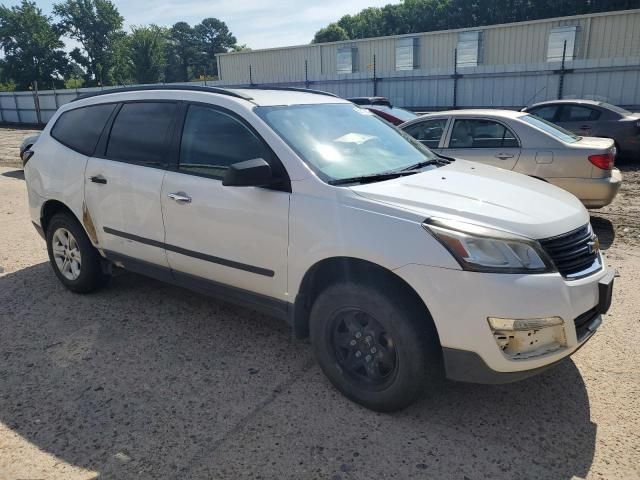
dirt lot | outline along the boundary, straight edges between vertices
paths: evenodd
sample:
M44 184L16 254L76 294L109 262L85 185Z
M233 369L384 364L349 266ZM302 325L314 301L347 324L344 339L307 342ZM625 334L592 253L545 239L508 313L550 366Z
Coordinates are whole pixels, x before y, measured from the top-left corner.
M594 339L569 360L537 377L512 385L490 386L449 383L406 411L391 415L377 414L356 406L338 394L321 374L306 343L292 340L289 329L276 320L129 273L120 273L104 291L83 297L62 288L47 263L44 243L29 223L22 172L5 166L8 158L2 155L0 169L0 479L179 478L314 478L347 479L409 478L640 479L640 330L640 171L625 167L625 188L613 205L591 216L611 264L618 269L614 306ZM0 130L1 153L16 152L17 138L27 134Z

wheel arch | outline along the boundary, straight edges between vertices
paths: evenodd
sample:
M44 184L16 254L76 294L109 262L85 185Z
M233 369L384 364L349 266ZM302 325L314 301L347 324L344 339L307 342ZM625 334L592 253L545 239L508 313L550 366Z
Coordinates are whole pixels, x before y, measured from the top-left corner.
M406 295L410 301L416 302L417 306L425 313L424 320L430 322L437 336L437 330L427 306L412 286L394 272L385 267L370 261L353 257L331 257L319 261L309 268L304 275L294 301L293 307L290 313L290 320L296 338L307 338L309 334L309 317L311 308L316 297L328 286L338 281L344 280L359 281L382 286L387 290L392 289Z
M54 199L50 199L43 203L41 208L40 219L42 229L46 233L48 226L49 222L53 216L59 213L68 213L80 223L80 221L77 216L67 205L60 201Z

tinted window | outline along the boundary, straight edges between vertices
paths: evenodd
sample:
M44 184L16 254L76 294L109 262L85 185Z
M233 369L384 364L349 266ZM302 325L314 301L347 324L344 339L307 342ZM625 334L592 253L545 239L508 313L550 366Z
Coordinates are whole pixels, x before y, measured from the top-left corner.
M115 104L106 104L80 108L63 113L56 122L51 131L51 136L67 146L85 155L92 155L104 127L110 115L115 108Z
M604 108L608 109L622 116L634 115L629 111L620 107L608 103L602 102L599 105Z
M230 165L238 162L258 158L262 158L270 162L271 153L267 146L259 139L243 124L231 115L211 108L193 105L189 107L185 121L181 144L179 170L222 178Z
M449 148L488 148L519 147L518 142L512 132L503 125L497 122L489 120L471 119L464 119L462 120L456 120L454 126L449 144Z
M405 131L425 145L431 148L438 148L440 140L444 131L448 119L434 119L413 124L407 127Z
M565 105L562 110L561 121L593 121L598 119L601 113L597 110L592 108L582 106L570 105Z
M532 109L528 112L548 121L553 121L557 112L558 106L545 106Z
M124 104L113 123L107 148L107 157L112 159L136 163L151 166L163 166L166 162L166 154L170 131L177 107L175 103L162 103L143 102Z

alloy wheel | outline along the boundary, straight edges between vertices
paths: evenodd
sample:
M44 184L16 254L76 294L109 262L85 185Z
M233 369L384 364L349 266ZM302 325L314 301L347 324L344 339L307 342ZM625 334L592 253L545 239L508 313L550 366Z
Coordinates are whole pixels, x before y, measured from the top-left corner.
M52 246L53 256L57 267L62 275L67 279L73 281L79 278L81 271L81 253L77 241L71 232L64 228L58 228L54 233L52 237Z

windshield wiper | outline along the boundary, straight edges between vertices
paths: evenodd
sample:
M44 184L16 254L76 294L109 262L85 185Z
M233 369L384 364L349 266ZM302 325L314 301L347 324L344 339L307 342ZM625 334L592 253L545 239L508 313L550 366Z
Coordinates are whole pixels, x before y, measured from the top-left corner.
M361 183L359 184L369 183L391 179L396 178L401 176L405 176L415 174L421 172L415 171L397 171L393 172L386 172L361 176L352 177L340 179L332 180L328 182L331 185L341 185L353 183Z
M431 159L414 164L404 168L399 171L403 172L415 170L419 170L420 169L430 165L437 165L442 166L451 163L451 161L443 157L439 157L437 158Z

